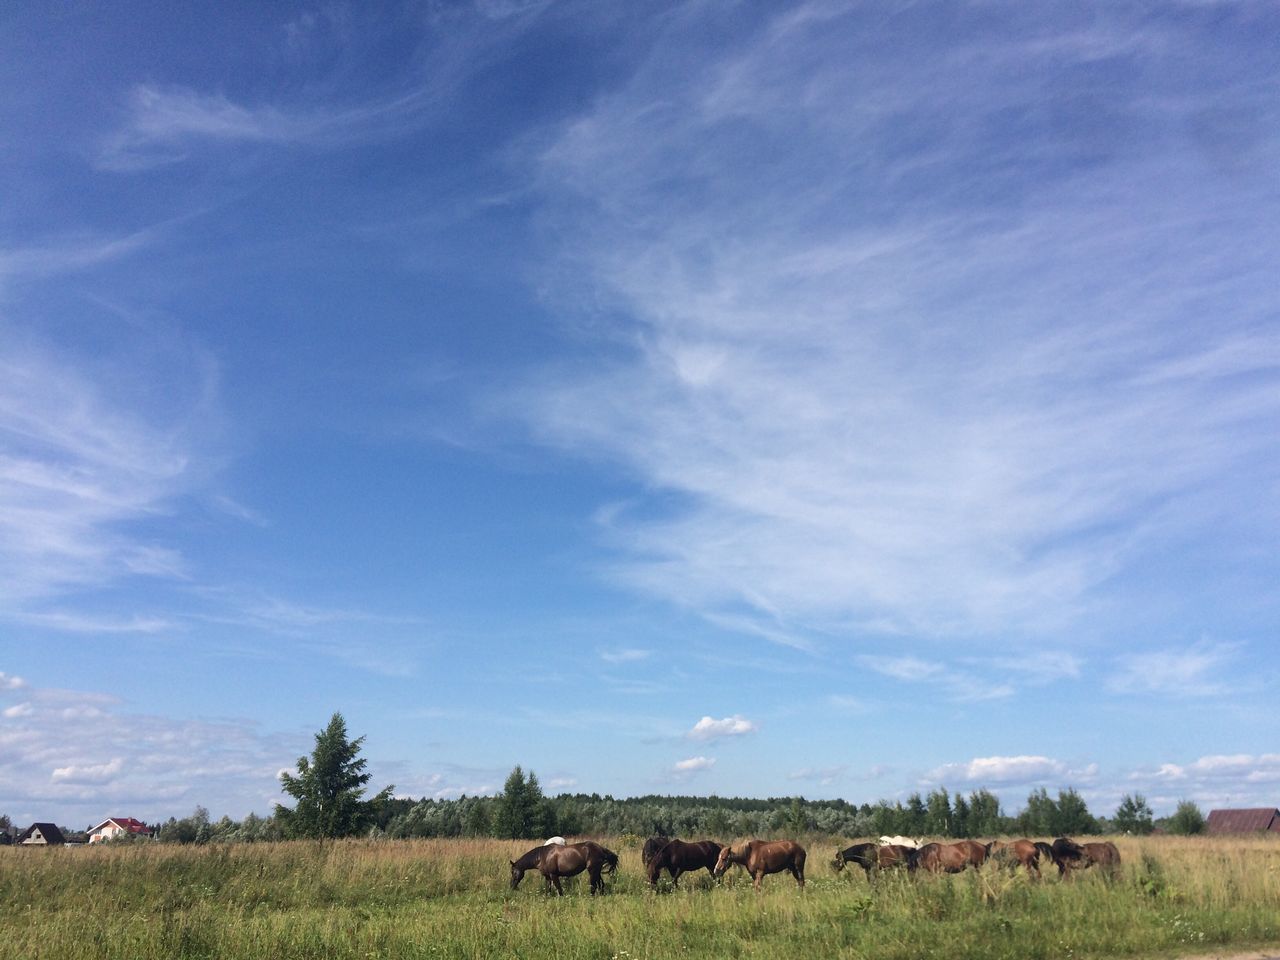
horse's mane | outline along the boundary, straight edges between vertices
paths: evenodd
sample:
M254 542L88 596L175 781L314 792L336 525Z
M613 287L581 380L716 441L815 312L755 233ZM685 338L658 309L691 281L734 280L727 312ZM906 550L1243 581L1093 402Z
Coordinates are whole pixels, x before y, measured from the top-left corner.
M527 870L532 868L541 864L542 859L546 852L552 848L545 846L540 846L532 849L527 852L514 861L513 865L521 869Z

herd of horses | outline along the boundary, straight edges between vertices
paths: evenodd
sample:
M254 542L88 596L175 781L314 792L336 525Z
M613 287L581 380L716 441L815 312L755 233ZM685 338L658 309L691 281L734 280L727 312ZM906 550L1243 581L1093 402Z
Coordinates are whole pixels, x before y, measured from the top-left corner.
M1080 844L1066 837L1060 837L1051 842L1027 840L978 842L973 840L963 840L952 843L928 843L918 847L902 844L860 843L838 852L832 866L839 872L849 863L862 867L870 880L873 870L901 867L910 872L918 870L935 873L958 873L968 868L977 869L989 861L1014 869L1021 865L1032 879L1040 878L1042 864L1056 866L1060 876L1095 866L1110 877L1120 866L1119 850L1109 841Z
M876 871L901 868L908 872L957 873L991 862L1013 869L1021 865L1032 879L1040 878L1042 863L1058 867L1060 877L1095 865L1110 877L1120 866L1120 853L1111 842L1078 843L1064 836L1051 842L1026 840L980 842L971 840L915 846L909 842L871 842L856 844L836 853L832 865L838 872L851 863L864 869L869 882ZM736 845L723 845L711 840L689 842L664 836L653 836L644 843L641 854L649 885L656 887L664 869L675 886L683 873L706 869L713 878L721 878L733 865L741 865L750 876L757 891L766 875L788 871L803 889L806 850L793 840L764 841L754 840ZM603 873L616 873L619 856L595 841L568 843L557 837L510 862L512 890L516 889L527 871L537 870L543 878L545 891L563 895L562 879L588 872L591 895L605 892Z

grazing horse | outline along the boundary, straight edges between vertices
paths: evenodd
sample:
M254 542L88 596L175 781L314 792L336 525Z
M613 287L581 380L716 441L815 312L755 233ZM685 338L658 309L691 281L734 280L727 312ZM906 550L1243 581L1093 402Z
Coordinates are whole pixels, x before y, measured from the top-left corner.
M869 881L874 868L884 869L897 866L907 866L915 849L900 845L880 845L876 843L863 843L854 845L836 853L832 865L837 871L841 871L847 863L854 863L863 868Z
M515 861L511 861L511 889L516 889L526 871L536 868L543 876L545 889L548 894L553 886L559 896L564 894L560 878L576 876L585 869L589 874L591 895L605 891L602 871L616 872L619 856L594 841L583 841L578 843L562 845L545 845L534 848Z
M995 841L988 845L988 857L996 862L1005 865L1012 871L1021 864L1033 880L1040 877L1039 862L1041 852L1036 843L1026 839L1007 842Z
M642 848L641 854L642 858L642 864L647 867L655 855L667 844L674 838L659 834L653 836L646 840Z
M842 871L847 863L853 863L863 868L868 880L870 880L872 869L878 865L878 861L880 846L876 843L870 842L853 845L836 853L832 865L836 871Z
M880 845L878 856L878 866L882 869L894 867L909 867L916 852L916 848L898 844Z
M806 856L804 848L794 841L787 840L773 841L752 840L735 848L731 845L722 848L713 871L714 876L722 876L732 863L742 864L754 880L755 889L760 890L762 878L766 875L787 870L791 872L800 888L804 887L804 867Z
M656 886L662 869L667 869L671 876L673 885L678 885L679 876L683 873L704 868L714 877L714 870L722 847L718 843L708 840L688 842L673 838L648 860L647 867L649 884Z
M1096 864L1108 878L1114 877L1120 866L1121 860L1119 851L1113 843L1109 841L1091 842L1081 845L1086 860L1085 867Z
M1049 847L1052 860L1058 868L1060 877L1065 876L1070 869L1088 866L1082 862L1084 854L1082 847L1067 837L1057 837Z
M985 846L974 841L963 840L955 843L929 843L918 849L908 867L913 870L919 868L935 873L943 872L958 873L970 866L979 867L987 855Z

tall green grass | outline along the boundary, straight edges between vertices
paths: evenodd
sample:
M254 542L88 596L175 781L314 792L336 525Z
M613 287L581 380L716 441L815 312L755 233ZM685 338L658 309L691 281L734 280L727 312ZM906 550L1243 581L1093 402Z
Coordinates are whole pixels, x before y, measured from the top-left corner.
M1118 838L1125 866L1113 881L1091 871L1064 882L1049 874L1041 883L987 866L981 871L943 878L887 873L870 885L855 868L836 875L827 863L843 839L809 838L808 886L802 893L787 874L766 877L763 893L754 893L747 878L716 885L702 875L687 875L675 891L665 879L656 893L644 882L636 838L604 840L623 856L607 897L590 898L584 876L571 883L563 900L543 896L540 877L529 873L518 891L509 890L507 861L529 845L497 841L430 841L295 843L180 848L154 845L37 850L0 848L0 959L65 958L140 960L155 958L297 958L556 957L610 960L669 957L734 957L1017 958L1021 960L1190 954L1280 945L1280 842L1264 839Z

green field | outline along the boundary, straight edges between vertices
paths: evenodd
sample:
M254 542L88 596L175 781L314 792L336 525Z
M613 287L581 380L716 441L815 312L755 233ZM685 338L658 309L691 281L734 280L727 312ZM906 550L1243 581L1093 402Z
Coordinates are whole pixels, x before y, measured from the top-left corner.
M1064 882L1049 874L1038 884L992 867L952 877L885 875L870 886L859 869L836 875L828 862L844 838L807 837L809 886L801 893L788 875L770 876L758 895L744 878L718 885L690 874L674 892L666 880L655 894L642 879L638 837L603 839L622 859L606 897L589 898L585 876L571 882L563 899L544 897L539 876L530 873L516 892L509 889L507 861L531 844L488 840L303 842L182 847L156 844L49 849L0 848L0 959L272 958L562 957L573 958L745 957L992 958L1175 956L1280 946L1280 842L1266 839L1114 838L1126 862L1114 882L1089 872Z

